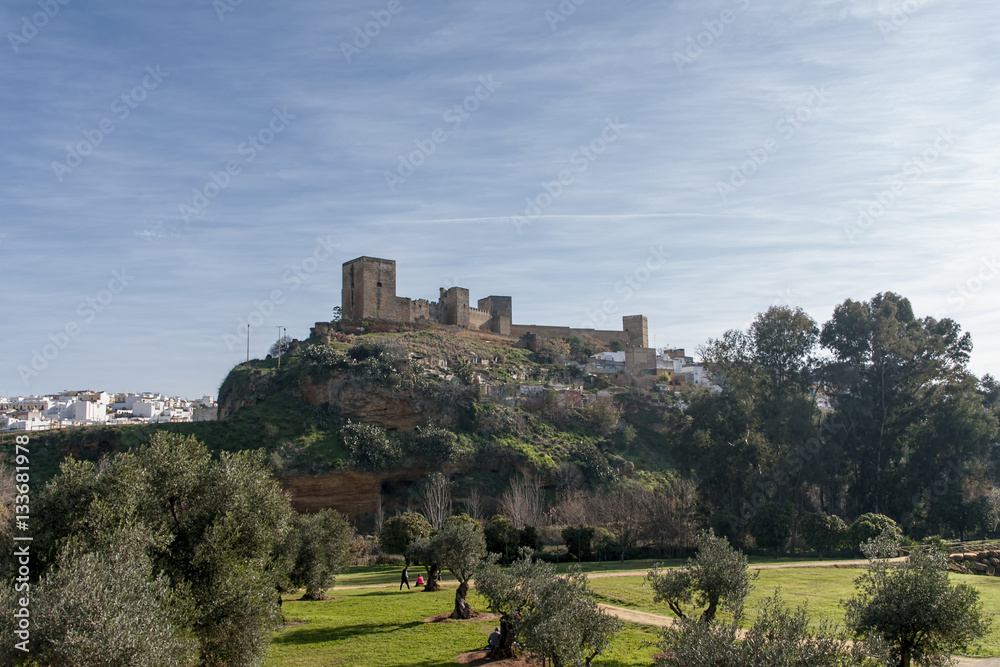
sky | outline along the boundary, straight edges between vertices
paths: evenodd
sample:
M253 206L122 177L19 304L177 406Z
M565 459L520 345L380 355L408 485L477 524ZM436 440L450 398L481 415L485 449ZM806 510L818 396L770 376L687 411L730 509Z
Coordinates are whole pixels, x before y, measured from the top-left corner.
M228 370L245 358L248 323L251 356L263 358L281 326L301 340L340 303L342 262L364 255L397 260L397 294L434 300L440 287L466 286L473 300L492 294L513 296L515 323L621 328L621 315L646 314L651 345L694 349L774 305L800 306L822 325L845 299L864 300L889 290L910 298L917 316L951 317L973 336L972 371L1000 374L1000 228L996 223L1000 178L1000 6L993 0L705 0L693 1L503 0L260 3L249 0L180 0L170 3L88 3L81 0L35 0L0 4L0 282L0 397L72 390L153 391L193 398L216 393Z

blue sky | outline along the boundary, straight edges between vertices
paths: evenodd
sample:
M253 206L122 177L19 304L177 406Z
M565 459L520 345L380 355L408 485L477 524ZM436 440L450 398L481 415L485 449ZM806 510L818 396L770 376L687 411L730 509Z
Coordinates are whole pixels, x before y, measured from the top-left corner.
M241 332L254 323L250 353L263 357L280 324L300 339L340 301L340 265L362 254L396 259L400 295L434 299L440 286L468 286L473 298L509 293L517 323L584 325L606 319L617 329L623 314L646 313L656 344L692 349L775 304L800 305L822 324L837 304L891 290L910 298L918 314L954 318L974 337L973 371L1000 373L1000 233L996 222L1000 185L1000 5L986 0L823 0L801 4L781 0L452 2L274 3L199 0L157 5L46 0L0 5L0 138L0 306L0 396L68 389L151 390L190 396L215 394L228 369L246 355Z

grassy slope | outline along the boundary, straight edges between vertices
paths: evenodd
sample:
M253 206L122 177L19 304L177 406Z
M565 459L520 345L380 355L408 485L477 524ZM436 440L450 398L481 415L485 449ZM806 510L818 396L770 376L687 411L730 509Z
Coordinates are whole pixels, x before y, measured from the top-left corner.
M252 386L266 387L264 399L249 407L242 408L226 421L175 424L81 427L32 434L32 476L42 484L57 473L60 461L68 454L95 462L105 454L126 450L146 442L157 429L195 436L215 452L263 448L285 465L288 474L325 472L346 465L348 454L339 442L339 418L335 407L313 407L291 396L306 369L299 356L284 357L279 371L275 360L254 361L234 367L221 386L219 395L238 394ZM410 351L427 357L447 359L451 363L476 356L491 360L491 367L475 367L492 383L544 381L547 376L558 380L556 367L539 363L529 350L455 338L433 332L413 332L395 335L375 334L373 338L388 338L401 343ZM526 464L540 471L549 469L568 458L577 446L586 444L607 445L599 438L582 427L564 431L545 422L535 412L516 410L524 419L526 430L522 437L502 433L482 435L470 432L461 433L462 445L474 449L488 445L497 447L520 465ZM657 433L640 428L640 437L625 455L657 478L667 473L671 467ZM458 490L469 480L486 489L498 493L506 486L506 478L484 473L477 475L474 467L468 480L456 479ZM13 449L14 433L0 434L0 457ZM349 346L345 343L331 343L331 347L342 352Z

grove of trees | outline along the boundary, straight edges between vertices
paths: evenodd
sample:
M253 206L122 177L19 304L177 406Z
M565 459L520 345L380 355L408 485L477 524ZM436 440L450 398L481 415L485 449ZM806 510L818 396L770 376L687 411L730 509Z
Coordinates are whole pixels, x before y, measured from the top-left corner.
M700 349L706 364L718 373L722 391L689 390L681 406L666 413L668 445L686 474L696 479L700 507L717 531L738 543L781 552L787 544L798 546L802 519L815 512L852 521L863 515L882 515L895 521L912 538L941 535L958 539L995 534L1000 516L997 510L1000 455L998 448L998 386L989 375L979 379L967 369L972 340L952 319L916 318L908 300L894 293L882 293L865 302L847 300L836 308L831 319L821 326L802 310L777 305L758 315L747 330L729 330ZM807 532L824 543L808 545L823 552L845 546L854 549L872 534L846 536L846 542L818 532L817 518L812 518ZM818 408L817 391L828 399L831 409Z

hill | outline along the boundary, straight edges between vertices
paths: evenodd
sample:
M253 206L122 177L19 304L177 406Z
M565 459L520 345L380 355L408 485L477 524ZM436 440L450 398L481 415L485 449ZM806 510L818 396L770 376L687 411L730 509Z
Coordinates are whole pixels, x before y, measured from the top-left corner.
M233 367L219 389L219 422L77 428L33 434L35 479L52 477L64 455L90 459L139 445L157 428L196 436L214 451L264 448L300 510L334 507L362 520L376 511L380 502L388 510L405 507L415 498L419 480L432 471L444 471L453 477L455 498L460 503L474 485L489 505L508 487L510 477L525 472L538 478L544 489L597 486L627 475L651 483L669 476L672 465L659 430L666 400L635 387L615 386L587 375L582 367L590 353L604 348L600 340L546 342L536 352L516 345L507 337L442 329L336 336L336 340L298 343L281 359L256 360Z

